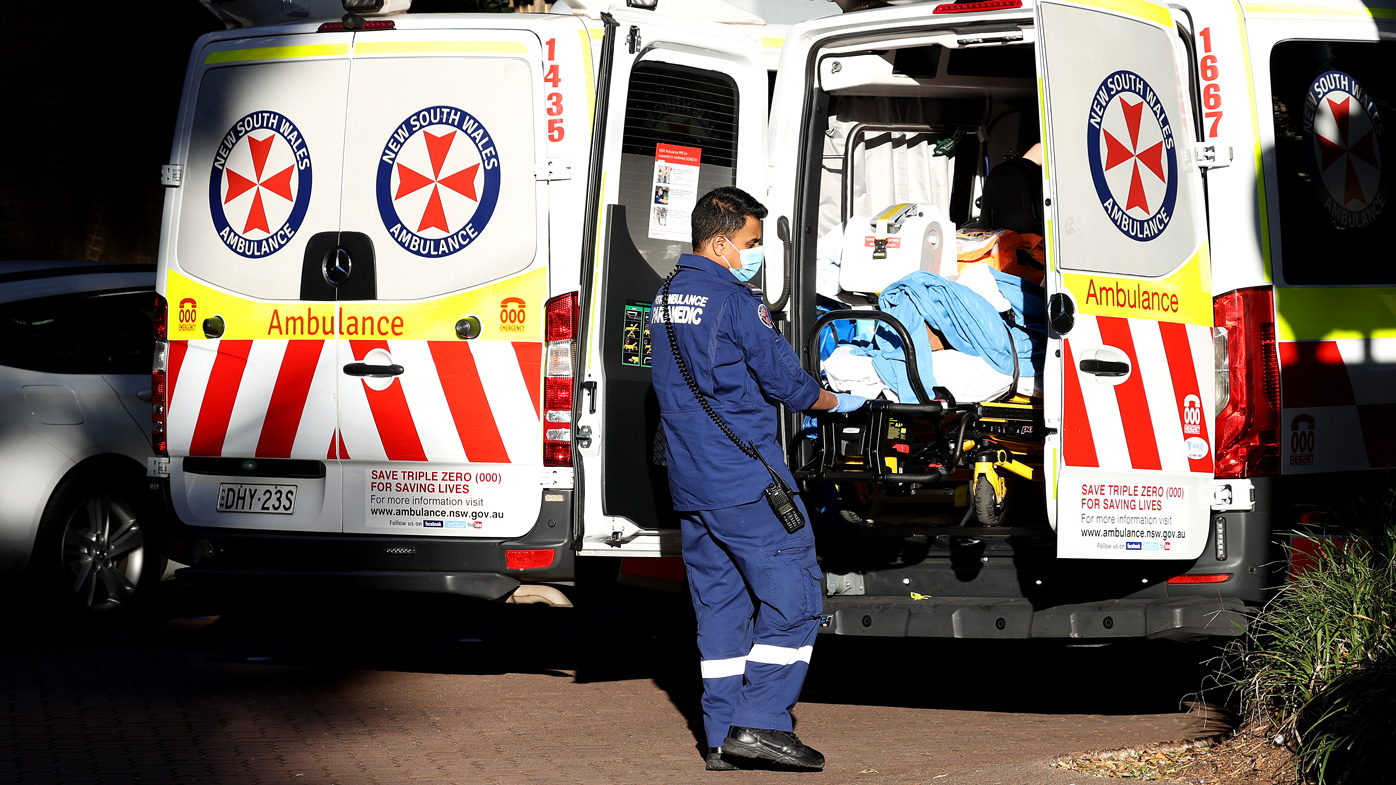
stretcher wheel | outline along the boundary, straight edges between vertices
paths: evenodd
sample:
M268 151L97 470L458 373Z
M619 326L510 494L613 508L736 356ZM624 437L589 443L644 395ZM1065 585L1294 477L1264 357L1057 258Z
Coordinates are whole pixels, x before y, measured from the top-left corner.
M1002 526L1009 516L1012 496L1010 481L1009 490L1005 495L1002 503L997 502L995 493L991 483L987 477L980 476L977 480L974 491L974 506L976 517L981 525L987 527Z
M838 505L840 518L849 524L864 524L871 505L868 499L866 499L851 486L844 486L838 490Z

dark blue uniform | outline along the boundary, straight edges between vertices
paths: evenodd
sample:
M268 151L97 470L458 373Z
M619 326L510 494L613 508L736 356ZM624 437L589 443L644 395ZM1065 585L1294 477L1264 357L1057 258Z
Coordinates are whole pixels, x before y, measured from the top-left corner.
M810 526L790 535L775 516L761 493L772 481L765 467L739 450L708 417L679 372L664 325L665 304L657 292L651 317L653 379L668 447L669 481L676 509L681 510L684 558L696 614L704 689L703 704L708 747L721 747L730 725L792 731L790 711L796 701L806 673L822 607L823 576L816 563ZM757 289L737 280L728 269L701 256L684 254L668 295L676 341L702 395L741 439L752 441L764 459L795 487L777 438L777 401L794 410L806 410L819 398L820 386L801 366L796 353L777 331Z

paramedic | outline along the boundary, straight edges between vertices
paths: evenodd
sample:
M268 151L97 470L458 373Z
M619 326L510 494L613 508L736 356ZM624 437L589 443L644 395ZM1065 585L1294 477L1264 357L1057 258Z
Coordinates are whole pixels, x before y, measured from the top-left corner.
M760 455L791 487L795 486L777 440L777 401L794 410L853 411L866 399L827 392L802 368L796 353L775 328L760 290L747 283L760 268L763 207L744 191L725 186L700 197L691 215L694 253L680 256L666 304L657 293L652 311L653 381L659 401L673 501L682 518L683 555L696 616L708 770L732 770L739 764L771 764L803 770L822 770L824 757L794 736L791 713L804 681L822 607L823 585L809 525L789 534L763 493L773 480L767 468L737 447L707 415L677 366L664 325L667 309L679 349L699 393L742 441L750 440ZM802 503L794 499L802 517L809 520Z

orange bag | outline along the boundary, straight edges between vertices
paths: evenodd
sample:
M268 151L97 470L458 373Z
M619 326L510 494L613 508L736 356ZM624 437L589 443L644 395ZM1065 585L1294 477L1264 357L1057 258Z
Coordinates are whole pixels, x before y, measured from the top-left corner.
M1043 236L1034 234L1021 234L1008 230L998 230L985 232L966 232L957 235L957 251L958 269L962 272L972 264L987 262L1000 271L1023 278L1041 286L1045 275L1045 242Z

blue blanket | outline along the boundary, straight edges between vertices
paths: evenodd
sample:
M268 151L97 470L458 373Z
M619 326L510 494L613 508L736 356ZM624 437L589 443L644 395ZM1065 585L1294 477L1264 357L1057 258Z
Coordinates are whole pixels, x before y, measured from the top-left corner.
M1000 290L1013 309L1014 326L1006 330L1004 318L981 296L965 286L927 272L914 272L888 287L879 298L879 308L899 320L911 335L923 385L929 394L936 384L930 340L924 325L930 325L943 335L950 348L985 359L991 367L1007 375L1014 374L1014 356L1018 358L1020 378L1041 374L1046 344L1046 307L1043 287L992 269ZM902 342L891 328L880 324L870 347L854 349L858 353L872 356L877 373L905 403L918 400L910 384Z

